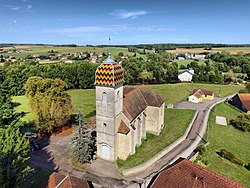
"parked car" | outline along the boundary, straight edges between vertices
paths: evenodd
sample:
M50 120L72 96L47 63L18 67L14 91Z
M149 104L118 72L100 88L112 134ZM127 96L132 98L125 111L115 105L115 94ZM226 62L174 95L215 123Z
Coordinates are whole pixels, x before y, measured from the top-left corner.
M25 135L26 138L37 138L37 134L32 132L26 132Z

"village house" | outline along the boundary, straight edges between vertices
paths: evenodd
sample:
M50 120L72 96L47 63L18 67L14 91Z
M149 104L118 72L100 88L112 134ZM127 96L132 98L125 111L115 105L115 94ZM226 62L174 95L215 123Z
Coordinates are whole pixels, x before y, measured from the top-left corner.
M47 182L46 181L46 186L42 186L40 187L53 188L88 188L93 187L92 183L89 181L81 179L71 175L65 173L61 171L59 172L55 172L51 174Z
M191 95L189 96L188 101L195 103L199 103L203 101L204 100L213 100L214 96L214 92L212 91L207 90L204 88L200 88L198 89L193 89Z
M164 124L164 109L165 103L163 98L152 90L144 86L136 87L123 87L124 78L122 66L116 62L109 56L107 60L105 61L97 68L95 77L96 93L96 120L97 142L97 157L114 162L118 158L125 159L130 155L135 153L135 147L141 144L142 139L146 138L146 131L150 132L154 134L159 134Z
M188 82L192 81L193 75L194 75L194 71L193 68L190 68L184 71L179 73L178 75L178 79L183 82L184 81L190 81Z
M244 112L245 112L250 114L250 94L248 93L249 94L243 93L239 93L235 95L234 95L228 102Z
M159 173L157 177L151 182L151 188L161 188L165 187L174 188L180 188L184 187L191 188L205 188L203 187L212 188L244 188L241 185L226 178L207 169L193 162L186 159L180 158L166 169Z

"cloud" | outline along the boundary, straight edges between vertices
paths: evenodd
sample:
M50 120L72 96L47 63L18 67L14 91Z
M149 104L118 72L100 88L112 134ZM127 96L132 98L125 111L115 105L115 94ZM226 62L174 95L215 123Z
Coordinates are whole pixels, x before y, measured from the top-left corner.
M142 10L136 10L132 11L126 10L114 10L113 12L109 13L111 15L121 19L127 19L129 18L134 19L140 16L146 15L147 13L146 11Z
M125 32L123 31L130 32L161 32L172 31L176 30L174 28L170 28L163 26L156 25L150 26L144 26L126 25L108 25L104 26L100 25L98 26L85 26L68 28L50 29L46 29L41 32L46 33L61 33L68 34L87 33L92 33L111 32Z
M30 3L30 1L28 0L20 0L25 3Z
M15 20L13 20L13 23L16 24L18 22Z
M14 7L10 7L8 8L14 11L18 11L22 9L22 7L16 6Z
M28 4L21 6L10 5L6 4L8 5L4 4L0 4L0 8L3 7L1 8L8 9L13 11L24 12L32 12L33 6L30 4Z

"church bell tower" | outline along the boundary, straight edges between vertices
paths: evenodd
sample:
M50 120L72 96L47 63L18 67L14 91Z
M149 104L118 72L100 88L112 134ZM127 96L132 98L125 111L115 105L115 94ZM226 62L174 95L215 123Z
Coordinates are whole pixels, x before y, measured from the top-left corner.
M111 58L110 53L108 59L101 64L97 69L95 73L96 98L96 120L97 142L97 157L107 160L112 161L116 161L116 142L117 126L119 119L119 117L123 109L123 83L124 81L123 70L121 66Z

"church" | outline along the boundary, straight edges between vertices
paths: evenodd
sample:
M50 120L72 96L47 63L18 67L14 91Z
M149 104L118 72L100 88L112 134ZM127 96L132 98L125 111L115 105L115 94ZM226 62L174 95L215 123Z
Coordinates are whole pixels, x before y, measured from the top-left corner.
M142 140L146 138L146 132L149 132L158 135L164 126L164 112L165 102L162 96L161 96L152 90L144 86L134 87L123 87L124 79L124 71L120 64L114 61L109 55L108 59L101 64L97 69L95 75L96 97L96 121L97 143L97 157L110 161L114 161L118 158L125 160L130 155L135 153L136 146L140 145Z

